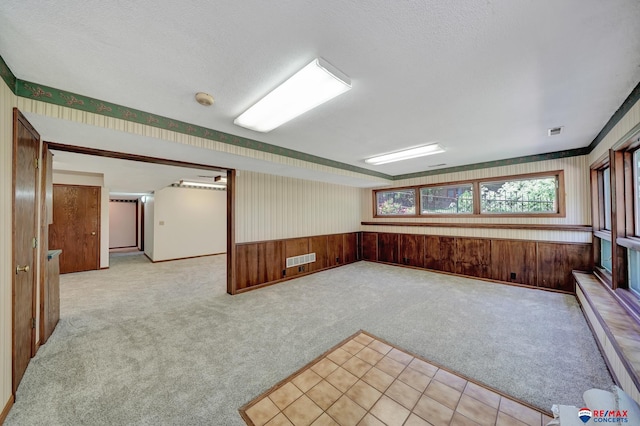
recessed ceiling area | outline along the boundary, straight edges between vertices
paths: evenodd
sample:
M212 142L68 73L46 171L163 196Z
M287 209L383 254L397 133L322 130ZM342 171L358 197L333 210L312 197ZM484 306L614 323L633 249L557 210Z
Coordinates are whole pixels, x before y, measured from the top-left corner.
M0 54L17 78L55 88L394 176L434 169L434 163L449 167L587 147L640 81L640 3L636 0L585 0L541 1L507 0L452 2L448 0L397 2L374 0L367 2L322 1L270 2L247 0L240 2L186 2L154 1L82 3L72 8L35 0L4 0L0 5ZM265 134L233 125L235 118L313 59L321 56L349 77L353 89ZM437 155L381 165L365 164L364 159L437 141L446 152ZM193 98L198 91L216 94L213 106L204 109ZM365 178L361 181L322 174L315 177L364 187L372 183ZM547 129L563 125L562 134L549 138ZM304 168L290 170L295 176L305 178Z

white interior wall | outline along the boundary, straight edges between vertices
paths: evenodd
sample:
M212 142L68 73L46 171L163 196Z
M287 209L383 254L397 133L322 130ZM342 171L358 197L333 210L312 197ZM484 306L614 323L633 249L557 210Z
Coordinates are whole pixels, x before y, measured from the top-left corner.
M150 195L145 197L144 217L143 218L145 231L144 236L144 253L148 258L153 260L154 256L154 241L155 231L154 227L155 209L155 195Z
M138 227L137 226L138 214L137 203L126 201L127 202L109 200L109 244L110 248L136 247Z
M60 170L53 170L53 177L52 179L54 184L78 185L89 186L96 186L101 187L100 214L100 269L109 268L109 189L104 187L104 178L102 174L64 171ZM55 247L50 248L55 249Z
M226 191L173 187L167 187L155 192L154 233L154 247L152 261L158 261L222 253L226 252Z

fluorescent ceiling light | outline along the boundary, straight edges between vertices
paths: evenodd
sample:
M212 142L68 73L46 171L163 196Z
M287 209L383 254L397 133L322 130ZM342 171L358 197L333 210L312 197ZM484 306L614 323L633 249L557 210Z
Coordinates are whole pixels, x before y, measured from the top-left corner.
M396 152L373 157L365 160L366 164L378 165L420 157L444 152L444 150L436 143Z
M191 186L195 187L214 188L226 188L226 186L222 184L205 183L201 182L196 182L181 180L180 183L181 186Z
M323 59L317 58L307 65L259 101L234 120L234 124L253 130L261 132L268 132L277 127L327 101L351 89L351 82L349 78L334 68Z

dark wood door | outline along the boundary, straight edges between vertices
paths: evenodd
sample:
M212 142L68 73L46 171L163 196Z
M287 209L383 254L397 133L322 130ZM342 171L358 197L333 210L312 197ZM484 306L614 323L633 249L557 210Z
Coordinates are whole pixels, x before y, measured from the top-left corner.
M418 267L424 267L424 241L425 239L423 235L405 234L400 234L400 262L406 265Z
M36 272L37 221L36 208L36 198L38 177L37 166L39 151L40 136L19 111L14 108L13 165L13 201L14 205L13 224L13 263L15 270L13 284L13 328L12 333L13 353L12 384L14 395L31 358L35 354Z
M60 262L60 274L99 269L100 225L100 187L69 185L54 185L53 192L53 223L49 228L49 247L53 249L61 249Z

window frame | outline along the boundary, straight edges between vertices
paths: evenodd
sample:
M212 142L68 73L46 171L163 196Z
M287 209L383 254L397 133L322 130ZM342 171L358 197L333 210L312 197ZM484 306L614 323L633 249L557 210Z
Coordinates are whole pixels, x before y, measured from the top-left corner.
M537 218L544 217L566 217L566 197L564 181L564 170L554 170L550 171L512 175L490 177L486 177L474 179L451 181L418 185L376 189L372 190L373 218L443 218L498 217L504 218L509 217L533 217ZM519 213L482 213L480 210L480 185L485 182L491 182L515 180L525 180L533 178L547 178L554 177L557 183L556 190L557 212L551 213L531 213L527 212ZM473 195L473 213L422 213L422 201L420 191L423 188L454 186L464 185L471 184ZM387 192L408 190L410 189L414 190L416 205L416 213L412 215L379 215L377 208L377 196L378 192Z

